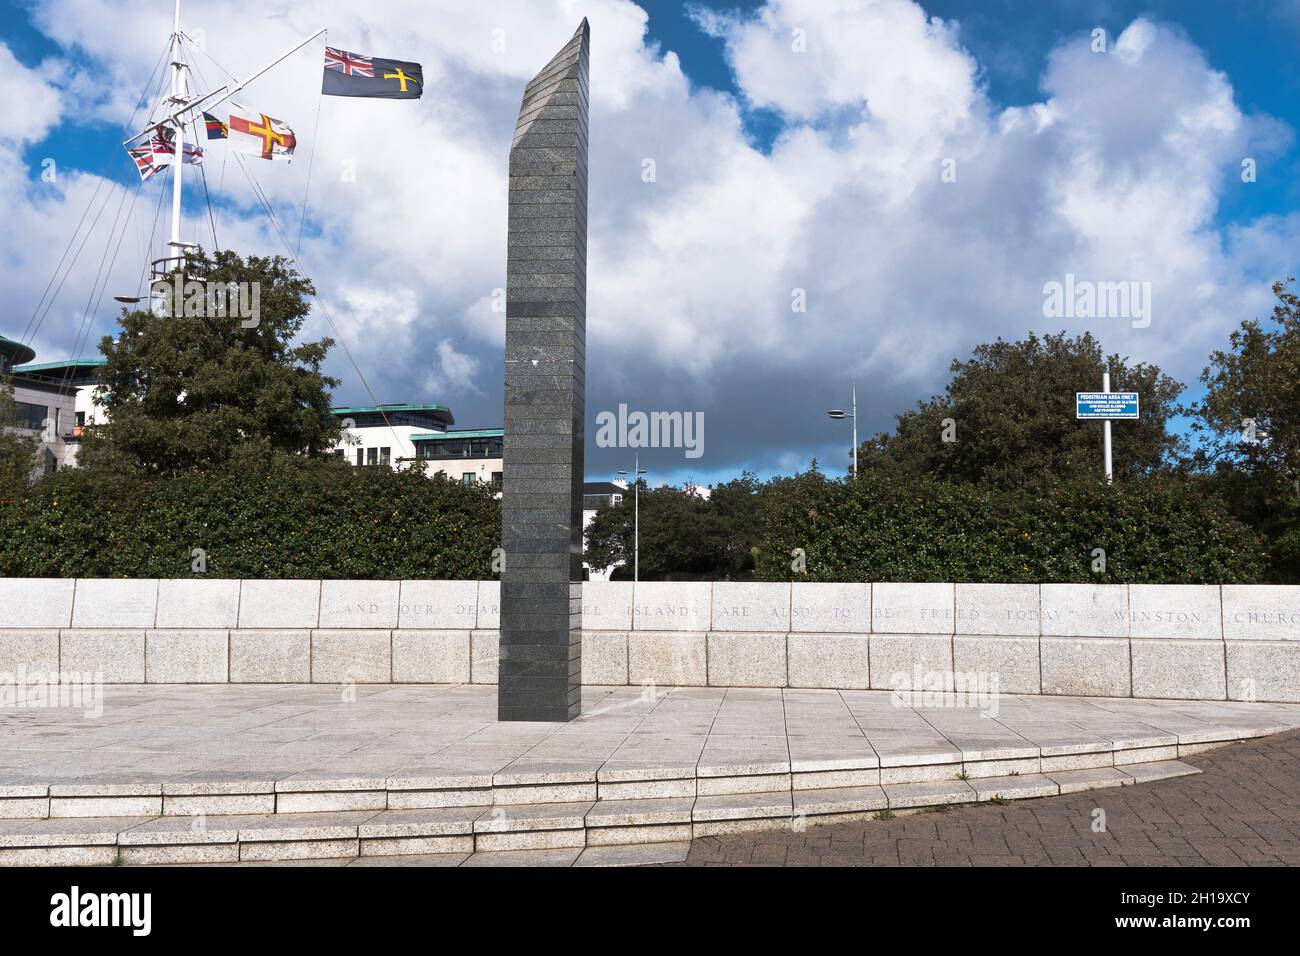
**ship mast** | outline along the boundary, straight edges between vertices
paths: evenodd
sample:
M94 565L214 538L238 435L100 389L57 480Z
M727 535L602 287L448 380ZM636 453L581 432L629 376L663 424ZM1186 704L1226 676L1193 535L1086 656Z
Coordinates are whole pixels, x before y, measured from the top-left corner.
M184 164L185 135L186 123L179 113L173 113L174 145L175 151L172 164L173 177L171 226L169 246L177 268L183 270L185 266L185 251L189 244L183 242L180 236L182 209L182 184ZM181 0L176 0L171 48L172 81L169 102L175 110L180 110L188 101L188 65L184 59L181 26Z
M173 176L172 210L169 246L173 252L170 256L152 263L151 279L156 280L177 269L185 269L186 251L196 244L181 240L182 194L186 124L196 123L195 114L198 109L212 109L229 99L250 83L315 39L326 32L325 28L319 29L249 76L233 85L227 84L200 96L190 96L189 66L184 57L181 24L181 0L175 0L174 22L170 48L170 57L172 72L171 90L163 116L123 142L123 147L170 126L173 131L175 152L171 163Z

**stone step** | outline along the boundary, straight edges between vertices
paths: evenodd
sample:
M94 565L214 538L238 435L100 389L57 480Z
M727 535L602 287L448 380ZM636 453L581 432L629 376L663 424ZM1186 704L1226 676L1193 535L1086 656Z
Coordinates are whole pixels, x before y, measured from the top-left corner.
M1201 772L1175 759L1154 762L1007 776L801 790L790 789L682 797L453 806L411 809L374 809L244 814L82 816L0 820L0 865L141 865L322 860L438 854L482 854L680 843L701 836L855 820L884 811L913 811L930 807L1003 799L1020 799L1145 782Z
M690 765L618 764L583 759L546 761L529 770L492 771L451 763L414 767L392 776L351 773L301 773L279 778L270 774L212 771L184 775L142 774L125 769L48 784L20 770L0 778L0 820L63 818L287 814L592 803L664 799L691 800L774 792L801 793L969 780L981 793L995 786L987 781L1154 764L1195 754L1240 739L1244 731L1224 729L1217 740L1196 739L1186 743L1174 735L1111 740L1100 750L1095 740L1047 747L975 744L962 749L902 742L897 750L842 749L829 738L803 751L793 738L787 738L792 753L757 755L740 743L734 752Z

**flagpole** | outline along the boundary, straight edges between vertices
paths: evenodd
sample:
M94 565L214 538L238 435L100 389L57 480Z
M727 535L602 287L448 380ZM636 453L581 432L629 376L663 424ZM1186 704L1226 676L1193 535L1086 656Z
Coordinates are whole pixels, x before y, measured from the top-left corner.
M170 246L178 260L178 268L183 270L185 266L184 246L180 237L182 209L182 184L185 149L185 123L175 118L173 126L175 132L174 143L175 153L172 159L173 177L171 231ZM181 0L176 0L172 41L172 94L169 101L179 106L184 104L187 90L185 73L187 66L183 59L181 40Z

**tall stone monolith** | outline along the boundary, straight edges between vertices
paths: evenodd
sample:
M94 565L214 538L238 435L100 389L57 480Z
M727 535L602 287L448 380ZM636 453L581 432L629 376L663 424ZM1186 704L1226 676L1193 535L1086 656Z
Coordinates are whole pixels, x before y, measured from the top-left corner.
M583 479L589 28L585 18L572 38L525 88L510 154L505 366L502 544L505 554L501 582L498 718L502 720L565 721L580 714L581 668L582 512Z

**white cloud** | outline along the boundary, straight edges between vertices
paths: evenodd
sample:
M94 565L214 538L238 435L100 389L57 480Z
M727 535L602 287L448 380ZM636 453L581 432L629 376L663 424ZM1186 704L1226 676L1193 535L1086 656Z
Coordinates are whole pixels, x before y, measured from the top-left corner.
M478 381L481 365L479 359L467 354L457 351L450 340L445 339L438 343L435 354L436 366L425 378L425 389L433 394L482 394L483 390Z
M21 144L41 141L62 119L62 102L58 90L44 76L57 72L56 64L48 63L35 70L29 69L19 62L6 43L0 42L0 73L5 79L6 106L0 113L0 144Z

